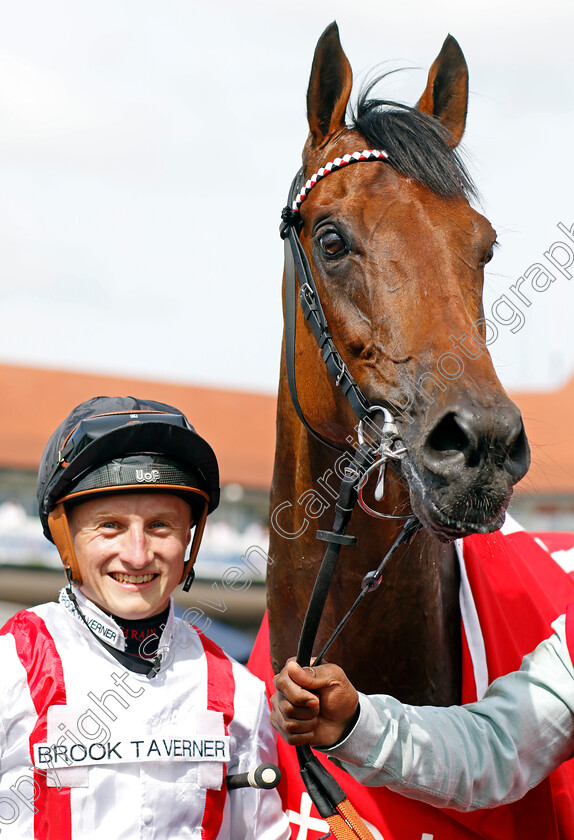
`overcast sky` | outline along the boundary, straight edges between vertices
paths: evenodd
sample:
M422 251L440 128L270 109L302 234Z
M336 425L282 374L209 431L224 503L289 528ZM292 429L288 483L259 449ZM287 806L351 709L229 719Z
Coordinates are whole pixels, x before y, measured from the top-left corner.
M460 43L469 65L471 94L465 146L486 213L497 230L501 246L487 273L487 309L557 241L570 241L556 224L574 225L573 109L574 105L574 4L569 0L477 3L361 0L361 4L321 0L202 2L195 0L0 0L0 360L273 392L276 386L281 332L280 285L283 249L277 234L280 212L306 136L305 93L315 42L326 25L335 18L357 80L381 61L416 68L395 76L384 95L414 104L424 88L428 69L449 31ZM555 387L574 373L574 283L556 270L556 280L516 316L499 307L502 323L492 353L504 385L517 389Z

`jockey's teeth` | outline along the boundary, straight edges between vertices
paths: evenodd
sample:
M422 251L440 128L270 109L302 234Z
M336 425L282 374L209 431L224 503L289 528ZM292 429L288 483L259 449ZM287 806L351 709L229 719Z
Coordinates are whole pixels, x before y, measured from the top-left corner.
M136 583L134 584L144 583L148 582L152 580L154 576L153 574L139 575L130 575L122 573L112 573L112 577L119 582L128 583Z

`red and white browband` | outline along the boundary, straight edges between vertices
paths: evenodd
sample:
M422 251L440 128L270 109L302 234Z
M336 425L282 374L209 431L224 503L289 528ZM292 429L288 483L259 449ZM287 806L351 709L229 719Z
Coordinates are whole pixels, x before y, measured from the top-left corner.
M354 163L366 161L371 161L384 160L388 158L388 153L384 151L372 149L345 155L328 162L325 166L320 168L305 184L293 202L292 207L292 212L299 212L300 206L306 199L310 191L319 181L332 172Z

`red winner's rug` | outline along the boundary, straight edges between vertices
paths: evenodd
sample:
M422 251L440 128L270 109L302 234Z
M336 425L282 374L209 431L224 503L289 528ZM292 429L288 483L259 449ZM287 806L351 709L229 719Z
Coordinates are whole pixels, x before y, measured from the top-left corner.
M456 543L462 571L460 599L463 635L463 704L481 697L492 679L519 667L523 656L551 633L551 624L574 599L574 534L554 533L527 533L508 517L502 530L493 534L472 536ZM517 803L467 814L449 810L440 810L380 788L366 788L322 757L323 762L335 777L378 840L476 840L481 837L496 840L574 840L574 760L566 763ZM317 840L329 832L328 824L319 817L300 779L295 750L279 739L279 761L283 776L279 789L292 829L292 840ZM266 682L269 697L274 691L270 661L268 624L264 619L249 662L249 669Z

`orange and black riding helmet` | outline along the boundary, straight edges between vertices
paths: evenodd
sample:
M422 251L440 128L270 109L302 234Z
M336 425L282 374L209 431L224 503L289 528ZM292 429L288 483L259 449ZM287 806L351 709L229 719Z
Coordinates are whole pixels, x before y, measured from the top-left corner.
M190 585L192 567L200 544L207 515L218 506L220 493L218 464L214 452L207 442L197 434L185 416L176 408L159 402L126 397L108 397L100 396L78 405L53 433L42 456L38 478L37 496L44 535L56 545L69 576L77 583L82 582L68 524L66 507L104 493L166 491L182 497L190 504L195 528L190 555L185 564L182 581Z

